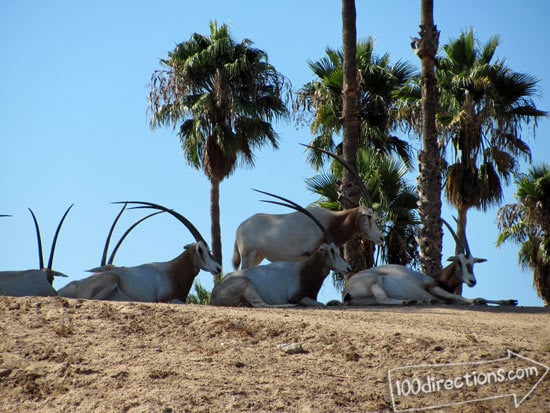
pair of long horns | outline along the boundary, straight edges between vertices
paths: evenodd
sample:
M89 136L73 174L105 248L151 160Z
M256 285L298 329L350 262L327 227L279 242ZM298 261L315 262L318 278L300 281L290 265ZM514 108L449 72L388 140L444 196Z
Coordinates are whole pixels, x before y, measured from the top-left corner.
M107 264L112 264L114 260L116 254L121 245L124 240L134 228L142 222L151 217L159 214L164 212L163 211L159 211L149 214L133 223L124 233L119 240L115 246L107 261L107 255L111 238L117 223L120 218L125 210L128 204L124 203L120 211L115 218L111 226L105 243L103 252L101 260L101 266L105 266Z
M443 218L439 218L447 227L452 235L456 243L455 254L461 253L459 252L465 253L466 257L470 257L472 256L468 242L465 236L464 242L465 241L464 245L461 240L458 237L456 233L450 225ZM457 222L457 218L453 217L455 221L456 222Z
M315 147L305 144L301 144L301 145L311 149L320 151L332 157L348 170L354 177L359 187L367 205L368 206L372 207L372 199L369 192L365 186L363 181L357 172L355 168L354 168L342 157L332 152L319 147Z
M187 219L176 211L155 203L139 201L120 201L113 204L123 204L122 208L115 219L111 227L105 244L101 262L101 266L113 263L115 255L123 241L134 228L142 222L155 215L165 212L173 216L186 226L197 242L201 241L206 245L208 245L204 238L193 224ZM107 258L106 260L108 248L115 226L128 204L138 205L132 208L137 208L156 209L158 211L141 218L132 224L125 232L117 243L107 262Z
M336 243L332 235L324 225L312 214L306 209L302 207L298 204L284 197L273 194L263 191L256 189L252 189L255 191L281 200L286 202L282 202L270 200L260 200L263 202L270 203L287 207L295 210L300 212L304 214L314 221L316 225L320 228L329 243Z
M44 263L42 241L38 221L32 209L28 208L32 216L34 223L37 238L38 246L39 262L39 266L40 270L45 270L47 275L47 279L50 284L53 284L54 277L53 270L53 260L57 241L60 230L64 221L70 210L74 204L71 204L65 212L60 221L56 229L52 243L47 267L44 267Z

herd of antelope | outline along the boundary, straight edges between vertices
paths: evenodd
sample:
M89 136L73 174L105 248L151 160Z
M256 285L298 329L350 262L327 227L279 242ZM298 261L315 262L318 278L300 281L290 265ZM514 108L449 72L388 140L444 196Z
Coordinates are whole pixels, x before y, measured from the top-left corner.
M219 306L285 307L304 306L324 306L317 299L318 293L331 270L344 276L344 285L341 304L353 306L429 304L439 303L517 305L517 300L468 299L454 293L463 282L472 288L476 283L473 265L486 260L473 257L467 242L463 245L450 225L442 220L449 230L456 244L455 255L449 258L450 264L435 274L425 274L400 265L377 266L352 274L351 267L342 256L341 247L354 235L361 233L378 245L384 241L368 192L355 172L341 157L323 150L351 171L357 181L368 207L360 206L353 209L335 212L318 207L304 208L284 197L257 190L272 199L262 201L287 207L295 211L287 214L256 214L242 222L237 229L233 257L234 272L228 274L212 289L211 304ZM59 296L71 298L122 301L185 303L196 276L203 270L216 275L222 273L222 266L212 255L206 241L192 223L176 211L151 202L125 201L111 227L106 240L100 266L90 270L91 275L83 279L71 282L56 292L52 285L55 276L67 277L52 269L56 242L62 225L72 206L67 209L61 219L55 233L47 266L44 266L40 229L34 212L29 209L35 225L39 254L39 268L34 270L12 271L0 271L0 295L19 296ZM170 214L188 229L196 242L185 246L182 253L170 261L149 263L131 267L113 265L115 255L125 237L140 223L152 216L161 213ZM156 211L140 219L127 229L107 259L111 237L118 220L128 206ZM265 258L271 263L260 265Z

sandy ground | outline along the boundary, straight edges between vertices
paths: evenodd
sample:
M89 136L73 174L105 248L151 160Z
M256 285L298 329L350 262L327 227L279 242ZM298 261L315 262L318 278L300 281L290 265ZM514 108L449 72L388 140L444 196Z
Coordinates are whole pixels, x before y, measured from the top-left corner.
M543 378L546 366L550 366L550 308L439 307L286 309L216 308L208 306L102 302L53 298L0 298L0 412L238 412L343 412L398 411L448 405L431 411L481 412L490 411L550 412L550 373ZM295 354L283 352L282 344L294 344ZM516 394L517 410L512 394Z

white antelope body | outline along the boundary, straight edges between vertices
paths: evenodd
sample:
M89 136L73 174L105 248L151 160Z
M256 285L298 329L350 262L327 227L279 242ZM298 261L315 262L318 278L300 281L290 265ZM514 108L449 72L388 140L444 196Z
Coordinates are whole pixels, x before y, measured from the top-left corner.
M284 198L261 191L261 192L288 202L288 204L274 201L266 201L296 209L315 222L329 242L322 244L305 259L298 262L275 262L265 265L250 267L226 275L212 290L211 304L221 306L246 306L261 307L302 305L307 306L318 306L323 304L317 301L317 295L325 279L331 270L344 274L349 273L351 269L348 263L342 258L339 247L334 241L329 231L307 210Z
M270 214L255 214L241 223L237 229L232 261L235 271L239 268L243 269L258 265L264 259L271 261L299 261L312 254L325 240L323 233L311 220L298 211L293 213L276 215ZM358 233L362 233L370 240L377 244L383 243L383 234L377 224L377 216L371 207L358 206L352 209L340 211L332 211L317 207L306 208L331 234L337 245L341 246ZM319 150L329 155L338 161L352 173L366 202L372 206L370 195L358 174L343 158L327 150L304 145L312 149Z
M20 297L25 296L56 296L57 293L51 284L47 281L47 274L41 270L24 270L20 271L0 271L0 295Z
M195 243L185 246L182 254L172 260L165 262L154 262L131 267L120 267L111 265L112 259L107 265L94 269L94 274L82 280L75 281L60 289L58 294L65 297L117 301L166 302L184 303L195 278L201 269L217 275L221 270L221 265L211 254L206 242L195 227L184 217L178 213L157 204L131 201L126 203L136 204L166 212L174 216L189 229L195 238Z
M233 268L238 269L240 264L242 269L258 265L264 259L271 261L299 261L312 254L321 244L325 239L323 232L306 216L300 212L285 214L256 214L241 223L237 230L233 258ZM368 238L378 243L383 242L382 234L376 223L376 216L372 208L360 207L342 211L332 211L317 207L310 207L306 209L330 232L338 246L342 245L358 232L366 234Z
M387 265L375 267L354 274L345 280L343 295L344 304L361 306L372 305L432 304L439 303L466 304L478 304L517 305L517 300L490 300L482 298L469 299L453 293L460 284L465 283L471 288L477 283L473 271L473 265L487 260L473 257L466 241L466 245L462 247L455 233L447 223L443 221L451 232L457 244L455 255L449 258L450 264L432 276L411 269L400 265Z
M42 242L38 222L33 211L29 207L29 210L33 218L37 238L39 259L39 269L35 269L16 271L0 271L0 295L13 296L19 297L26 296L54 296L58 295L52 285L55 276L67 277L66 275L53 270L53 261L56 244L61 227L68 213L73 205L70 205L60 220L53 239L48 264L46 268L44 265Z

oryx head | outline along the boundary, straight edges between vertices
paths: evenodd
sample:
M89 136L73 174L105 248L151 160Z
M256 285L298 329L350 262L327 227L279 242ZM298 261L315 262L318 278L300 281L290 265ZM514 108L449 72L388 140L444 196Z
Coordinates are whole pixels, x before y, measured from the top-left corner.
M196 243L187 245L184 248L185 250L194 248L194 264L201 269L210 272L215 275L221 273L222 267L218 260L213 257L207 243L195 226L186 218L177 212L158 204L148 202L136 201L117 202L117 203L128 204L133 204L140 205L134 208L140 208L155 209L161 211L150 215L149 215L136 222L124 235L121 241L131 229L144 220L151 216L161 212L165 212L173 216L184 225L191 233L195 239Z
M487 259L473 257L470 250L466 237L465 238L465 245L460 241L457 235L450 225L443 219L441 220L447 227L451 233L456 243L455 251L455 255L448 258L448 261L451 261L455 263L457 276L460 277L461 281L471 287L475 286L477 281L475 277L473 268L475 263L485 262Z
M323 253L326 257L326 265L334 272L344 275L352 272L352 268L343 258L339 247L336 243L333 237L326 227L306 209L295 203L283 197L256 189L253 190L276 198L286 202L281 202L269 200L261 200L264 202L275 204L287 207L300 212L307 216L320 228L328 242L324 243L318 247L317 251Z
M376 223L378 218L376 213L371 207L359 206L358 227L362 233L366 235L368 239L379 245L384 241L384 235Z
M378 245L382 243L384 239L383 233L378 226L377 221L378 218L372 207L372 200L370 194L361 178L355 169L339 155L325 149L302 144L302 145L314 150L318 150L330 156L337 161L351 173L355 179L364 200L367 205L366 207L362 206L360 207L358 219L361 220L355 224L367 238Z
M207 271L215 275L220 274L222 270L221 264L214 258L209 249L208 245L203 241L199 240L195 243L186 245L183 249L195 248L194 255L194 264L202 270Z
M344 276L350 274L352 271L351 267L343 257L340 249L336 243L333 241L331 242L322 244L318 247L318 251L324 253L327 258L326 264L334 272Z

